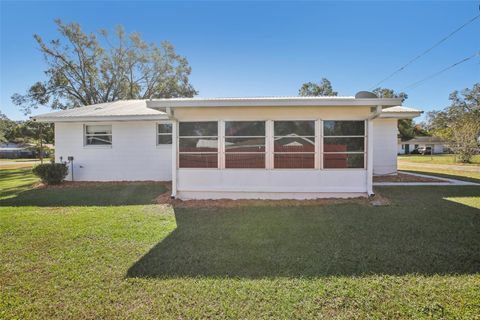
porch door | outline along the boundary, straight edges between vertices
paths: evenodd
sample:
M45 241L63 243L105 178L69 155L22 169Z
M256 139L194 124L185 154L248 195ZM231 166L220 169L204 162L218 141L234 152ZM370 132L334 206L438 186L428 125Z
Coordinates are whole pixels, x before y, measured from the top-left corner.
M408 144L403 145L406 146L404 148L404 152L405 154L409 154L410 153L409 148L409 144Z

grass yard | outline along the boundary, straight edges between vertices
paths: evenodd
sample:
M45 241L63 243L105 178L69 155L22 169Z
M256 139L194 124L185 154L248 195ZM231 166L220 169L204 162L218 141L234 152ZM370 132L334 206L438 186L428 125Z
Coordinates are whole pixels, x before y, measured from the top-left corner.
M152 199L165 190L158 184L111 185L93 188L64 188L33 190L29 186L36 181L27 169L1 170L0 188L0 318L11 319L195 319L211 318L278 319L417 318L429 319L436 318L480 319L480 187L385 187L376 189L393 202L389 207L375 207L358 203L344 203L320 206L209 208L191 208L152 204Z
M409 172L429 175L466 181L480 183L480 171L474 171L458 170L435 167L436 166L429 167L425 167L417 166L413 163L405 163L398 161L398 170Z
M418 163L441 164L447 164L464 165L469 166L473 165L480 166L480 155L474 156L469 164L465 164L458 162L457 157L452 154L436 154L432 156L430 155L399 155L398 158L399 162L411 162Z
M0 170L9 169L27 168L31 168L33 164L41 164L40 160L36 159L0 159ZM44 159L44 163L48 163L51 159Z

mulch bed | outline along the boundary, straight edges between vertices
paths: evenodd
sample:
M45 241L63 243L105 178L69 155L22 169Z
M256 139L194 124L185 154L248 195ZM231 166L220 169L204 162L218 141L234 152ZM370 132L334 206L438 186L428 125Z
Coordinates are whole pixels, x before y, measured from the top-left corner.
M229 208L249 206L251 207L280 206L288 207L297 206L307 206L328 205L342 203L355 203L368 205L370 200L364 197L342 199L344 198L330 198L306 200L272 200L250 199L235 200L229 199L203 200L189 200L171 199L170 195L171 187L171 183L165 183L165 187L169 190L168 191L156 198L155 202L159 204L169 204L175 207L186 208Z
M432 178L422 177L403 173L399 173L396 175L374 176L373 179L374 182L434 182L447 183L449 182L443 180Z
M352 198L346 199L331 198L327 199L297 200L271 200L251 199L233 200L229 199L207 200L178 200L180 199L169 200L169 203L173 206L183 208L229 208L249 206L250 207L260 207L277 206L288 207L307 206L311 206L351 203L363 204L368 205L369 202L367 198ZM164 203L159 201L157 197L157 203Z

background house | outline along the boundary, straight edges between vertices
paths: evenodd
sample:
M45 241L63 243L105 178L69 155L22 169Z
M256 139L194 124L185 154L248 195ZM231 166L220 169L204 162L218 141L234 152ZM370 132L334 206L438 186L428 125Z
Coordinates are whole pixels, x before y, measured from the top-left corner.
M431 147L434 154L444 153L447 152L447 147L445 146L445 142L441 139L437 137L431 136L421 136L405 141L401 141L399 138L398 145L398 154L409 154L417 148L422 147Z
M6 159L29 158L33 158L34 156L34 150L31 145L26 144L8 143L2 143L4 144L0 144L0 158Z

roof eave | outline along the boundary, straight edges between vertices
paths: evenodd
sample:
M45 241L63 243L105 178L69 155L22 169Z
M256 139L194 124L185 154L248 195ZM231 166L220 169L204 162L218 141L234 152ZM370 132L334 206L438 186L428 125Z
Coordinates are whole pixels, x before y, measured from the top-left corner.
M42 116L41 115L33 117L31 117L32 120L45 123L68 122L95 122L118 121L146 121L167 120L169 119L168 115L164 114L165 115L142 115L104 116L86 116L74 117L76 116L66 117Z
M417 117L421 115L424 112L419 111L417 112L387 112L381 113L379 117L381 118L402 119L412 119Z
M366 107L379 105L384 106L395 106L401 104L401 99L385 99L381 98L371 99L354 99L350 98L320 99L310 99L300 98L298 99L228 99L206 100L196 99L188 100L184 99L180 100L153 100L147 101L147 107L154 109L173 108L221 107L282 107L305 106L319 107L344 106L362 106Z

